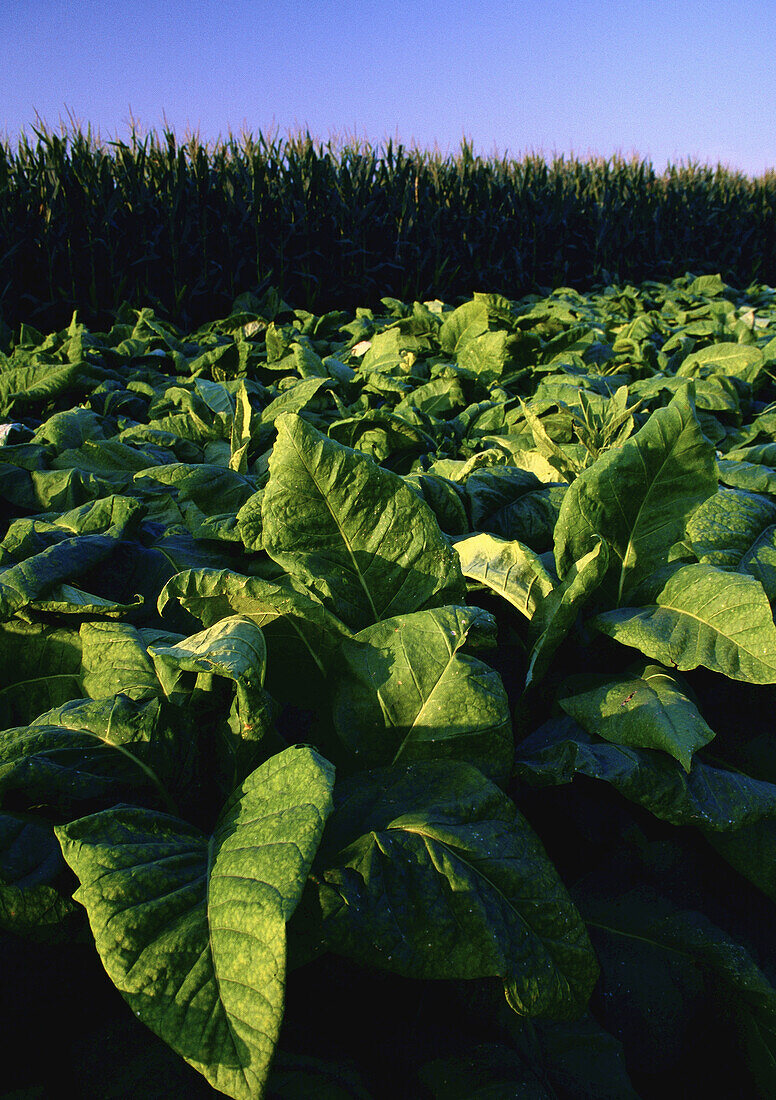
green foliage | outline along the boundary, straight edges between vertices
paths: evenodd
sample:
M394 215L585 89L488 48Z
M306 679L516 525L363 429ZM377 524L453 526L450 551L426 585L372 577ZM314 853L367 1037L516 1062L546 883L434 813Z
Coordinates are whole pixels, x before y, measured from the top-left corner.
M98 950L108 973L135 1013L225 1094L246 1100L263 1091L282 1018L285 968L285 927L298 902L331 805L332 767L309 749L290 747L261 766L230 796L209 839L172 817L133 807L117 807L82 818L56 830L64 855L82 883L75 896L87 910Z
M510 1096L560 1100L706 1094L772 1096L776 1045L776 756L771 719L776 683L776 388L776 291L758 284L741 293L713 275L581 293L567 288L517 301L483 293L455 306L385 297L380 307L319 315L289 307L276 291L237 300L230 315L187 334L147 309L122 308L106 332L73 322L48 337L25 325L0 361L0 945L15 999L28 984L37 1014L49 1002L62 1045L83 1050L75 1091L93 1095L365 1098ZM109 1050L112 1081L88 1084L97 1051ZM8 1088L48 1089L35 1065ZM7 968L25 950L27 974Z

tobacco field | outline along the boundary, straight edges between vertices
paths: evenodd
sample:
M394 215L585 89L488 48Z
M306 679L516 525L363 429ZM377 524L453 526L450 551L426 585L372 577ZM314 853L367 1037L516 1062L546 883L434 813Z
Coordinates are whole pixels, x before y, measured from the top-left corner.
M759 282L739 291L714 274L669 281L556 290L515 300L485 292L455 304L382 299L380 307L316 314L292 307L274 290L237 297L228 316L185 333L147 308L120 307L107 331L90 331L75 312L68 328L47 335L24 323L0 353L0 891L4 1097L209 1097L346 1100L564 1100L776 1095L776 333L776 290ZM31 1031L47 1058L27 1059Z

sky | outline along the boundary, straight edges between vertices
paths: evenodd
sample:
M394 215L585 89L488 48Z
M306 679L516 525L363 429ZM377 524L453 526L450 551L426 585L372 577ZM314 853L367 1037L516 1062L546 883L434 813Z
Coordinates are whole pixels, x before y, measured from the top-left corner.
M455 156L466 137L480 156L640 157L662 172L668 162L718 164L755 176L776 165L776 0L348 0L0 0L0 137L15 146L23 130L31 140L37 118L56 131L77 121L107 141L128 138L133 119L140 134L169 127L181 139L194 132L207 144L244 132L284 135L302 129L324 142L357 138L379 148L389 139Z

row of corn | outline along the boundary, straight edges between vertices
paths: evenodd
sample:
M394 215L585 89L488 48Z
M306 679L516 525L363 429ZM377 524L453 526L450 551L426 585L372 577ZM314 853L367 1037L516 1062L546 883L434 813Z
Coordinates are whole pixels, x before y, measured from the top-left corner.
M307 133L234 137L206 146L194 135L179 142L171 130L140 136L133 125L130 139L105 142L79 125L57 134L42 123L15 145L0 143L0 314L7 325L31 322L46 331L63 326L76 307L95 324L107 321L124 300L151 304L183 326L193 327L225 310L240 292L272 284L297 305L316 311L375 303L385 294L407 300L440 296L449 301L487 287L516 298L533 290L571 284L583 290L601 282L670 279L689 269L698 274L718 272L732 285L776 281L776 172L754 179L726 169L687 162L658 174L643 160L480 156L466 140L456 155L405 147L390 140L379 150L359 140L318 142Z

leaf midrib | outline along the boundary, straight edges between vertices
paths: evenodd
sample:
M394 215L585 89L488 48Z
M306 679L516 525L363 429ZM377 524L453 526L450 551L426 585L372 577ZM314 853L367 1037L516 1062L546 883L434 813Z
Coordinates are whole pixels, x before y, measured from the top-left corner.
M493 890L509 909L514 912L520 922L528 927L532 934L544 945L544 941L530 921L516 906L498 885L476 865L462 854L460 850L449 843L442 840L431 832L426 832L418 827L412 827L404 825L396 826L388 824L388 829L414 834L421 837L427 848L431 842L440 846L453 857L459 860L468 867ZM494 858L487 854L484 858Z
M357 563L354 552L341 524L330 504L328 498L319 484L315 474L307 462L292 434L287 432L289 440L294 449L301 464L310 478L329 513L337 529L349 555L355 573L367 599L375 622L379 622L380 618L362 573Z
M401 647L414 683L422 702L421 706L413 719L406 736L402 741L391 763L392 765L397 763L413 733L419 726L419 721L426 710L433 696L440 686L455 660L458 649L465 643L468 632L467 628L457 646L453 649L450 645L449 640L441 629L440 630L448 647L448 658L433 685L428 695L424 698L422 690L417 678L403 639L400 640Z
M658 610L667 610L684 617L694 620L721 638L732 643L738 649L763 667L776 671L776 665L768 663L761 657L740 643L733 640L734 635L724 633L719 628L714 626L707 620L683 607L677 607L669 603L654 604ZM746 604L739 604L737 610L747 606ZM727 607L724 611L731 611Z
M213 874L215 832L208 838L207 851L207 863L205 875L205 896L204 900L208 938L207 949L209 954L213 978L217 992L217 1003L226 1022L229 1036L236 1060L248 1089L251 1089L252 1084L248 1076L248 1069L240 1055L238 1040L233 1027L231 1016L225 1005L221 989L221 980L215 962L215 957L210 916L210 891Z
M681 429L652 479L646 478L648 482L648 488L642 499L630 530L628 541L622 560L617 598L617 606L621 603L625 581L628 570L634 567L627 564L635 542L634 533L638 527L642 513L662 474L665 467L673 456L677 445L682 438L686 425L682 420ZM634 443L646 475L647 469L642 450L635 438ZM663 430L662 422L658 418L657 425L665 442L666 436ZM618 507L622 508L617 498Z

